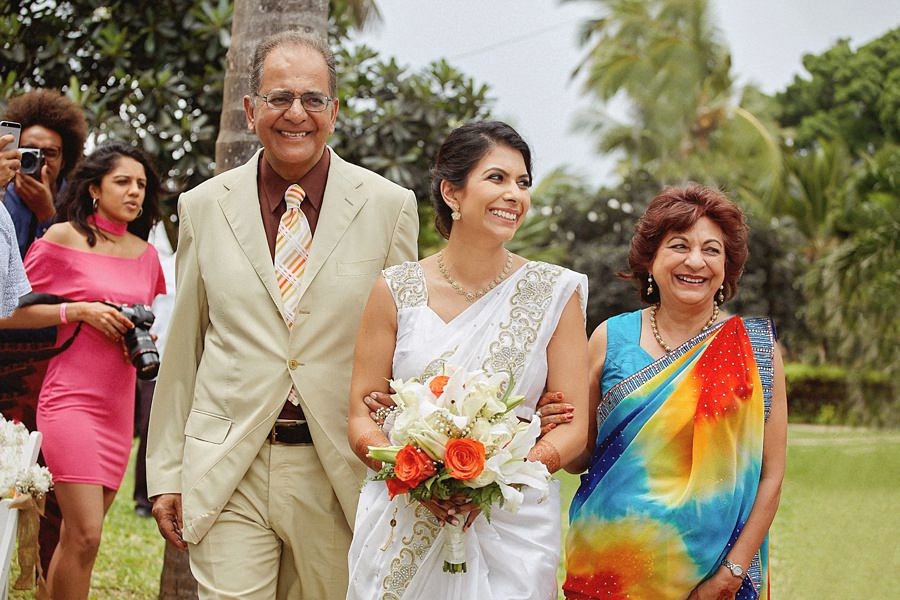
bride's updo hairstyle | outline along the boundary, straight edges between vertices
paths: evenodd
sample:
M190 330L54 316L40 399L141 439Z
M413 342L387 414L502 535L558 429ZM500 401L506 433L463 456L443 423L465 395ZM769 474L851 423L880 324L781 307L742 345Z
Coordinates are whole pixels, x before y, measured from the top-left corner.
M453 223L451 216L452 211L443 197L441 191L441 184L445 179L457 189L465 187L471 171L480 160L492 149L497 146L506 146L521 153L524 161L529 179L533 179L531 153L529 146L516 130L507 124L499 121L479 121L465 124L452 131L442 144L438 152L432 172L431 191L435 215L435 225L438 231L445 239L449 239Z

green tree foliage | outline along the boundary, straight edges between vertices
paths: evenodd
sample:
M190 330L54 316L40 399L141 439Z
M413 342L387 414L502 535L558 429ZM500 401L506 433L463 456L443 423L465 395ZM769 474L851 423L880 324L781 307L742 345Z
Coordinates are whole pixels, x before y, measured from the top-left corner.
M588 276L590 284L588 300L588 328L591 332L599 323L613 315L641 307L635 283L618 278L616 274L627 269L627 256L635 224L649 201L658 191L661 185L646 172L638 171L618 186L590 191L585 184L563 173L552 174L547 183L542 182L542 188L546 188L541 197L549 208L543 211L556 218L553 229L556 237L555 244L566 248L568 255L567 266Z
M341 104L336 129L331 142L345 159L368 168L414 191L418 200L421 223L420 248L423 255L429 254L442 245L442 240L430 224L433 219L430 197L430 170L440 144L451 130L465 122L489 117L492 101L488 96L488 88L475 82L444 61L438 61L416 72L400 65L393 59L383 60L372 47L342 45L337 53Z
M168 0L156 3L100 0L70 0L38 2L12 2L0 9L0 100L39 86L63 89L85 108L95 138L138 139L155 158L172 194L188 189L213 175L215 144L220 119L226 52L229 46L233 5L225 0ZM416 72L351 41L350 32L367 16L378 15L373 3L332 0L329 33L338 61L340 109L336 132L330 143L347 159L367 167L415 191L420 204L423 253L437 248L441 241L429 225L432 217L428 187L430 166L439 145L452 128L468 120L488 118L492 103L487 89L442 60Z
M792 84L776 96L780 106L780 120L783 126L795 128L792 139L796 148L805 149L813 147L818 139L842 140L852 155L871 154L888 142L896 143L900 137L900 26L854 51L849 40L842 40L820 55L807 54L802 60L807 75L796 76Z
M585 90L604 102L620 97L629 107L627 120L620 123L601 110L584 115L581 125L597 132L601 152L620 151L624 156L618 168L623 178L635 170L644 170L660 181L676 182L688 179L766 195L780 182L781 151L770 120L753 113L760 106L760 94L753 95L753 107L734 89L730 55L711 19L709 0L594 0L602 17L585 22L580 37L589 52L577 71L586 73ZM746 161L741 168L733 168L734 156Z
M225 51L228 45L232 10L231 3L223 0L167 0L153 3L103 0L27 1L11 0L0 5L0 98L4 99L32 88L47 87L63 90L84 107L97 142L108 138L139 139L146 150L156 157L158 168L167 178L167 188L174 193L193 186L211 175L215 139L221 106Z
M896 28L854 51L846 39L821 54L803 57L808 76L797 77L785 91L777 95L780 122L785 126L786 153L785 185L773 199L772 210L793 220L801 236L806 273L802 280L805 300L802 312L815 353L808 356L822 362L835 361L896 372L898 360L897 339L900 322L885 300L900 295L900 277L898 273L897 233L900 226L900 76L900 28Z

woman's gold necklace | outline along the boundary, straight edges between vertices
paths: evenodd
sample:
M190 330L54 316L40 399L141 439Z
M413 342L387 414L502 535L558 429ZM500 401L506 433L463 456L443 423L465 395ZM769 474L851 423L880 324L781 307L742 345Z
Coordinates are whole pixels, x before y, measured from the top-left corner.
M653 304L649 310L649 318L652 332L656 341L667 353L671 353L673 350L662 338L658 330L656 319L656 314L660 304ZM717 320L719 316L719 306L714 302L714 307L712 315L708 322L702 327L701 332L712 326Z
M506 251L507 256L505 265L501 273L490 282L486 287L472 291L465 289L452 278L443 260L443 249L437 254L437 264L440 272L444 278L457 293L463 296L468 303L472 303L492 290L507 277L512 267L513 257L512 252Z

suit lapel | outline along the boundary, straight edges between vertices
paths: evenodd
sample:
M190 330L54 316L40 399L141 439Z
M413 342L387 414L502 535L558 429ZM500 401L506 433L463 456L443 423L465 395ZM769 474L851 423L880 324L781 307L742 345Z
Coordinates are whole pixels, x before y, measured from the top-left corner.
M331 162L322 207L312 244L306 269L301 279L299 292L302 297L334 250L355 217L368 200L362 189L362 181L352 177L352 170L347 168L347 163L331 150Z
M260 151L259 150L249 162L234 169L235 176L225 183L226 192L219 198L219 203L237 241L272 299L283 314L283 301L276 281L272 259L268 247L267 240L260 213L257 185L257 170Z

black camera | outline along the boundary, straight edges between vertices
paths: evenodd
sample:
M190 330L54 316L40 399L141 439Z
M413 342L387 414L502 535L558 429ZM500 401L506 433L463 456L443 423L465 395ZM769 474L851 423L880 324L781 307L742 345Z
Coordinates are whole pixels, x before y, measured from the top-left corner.
M145 380L153 379L157 375L160 364L159 354L154 341L149 331L155 319L153 312L145 305L137 304L130 306L117 306L118 310L133 323L134 328L128 330L124 335L125 344L131 361L137 371L138 378Z
M20 171L31 176L37 180L41 180L41 170L44 163L44 156L42 150L38 148L32 148L24 147L19 149L20 159Z

